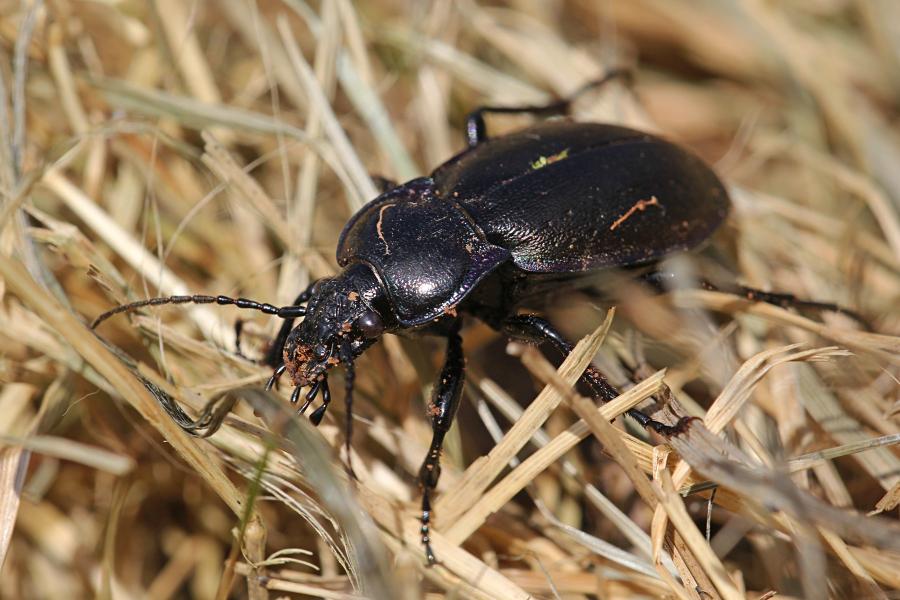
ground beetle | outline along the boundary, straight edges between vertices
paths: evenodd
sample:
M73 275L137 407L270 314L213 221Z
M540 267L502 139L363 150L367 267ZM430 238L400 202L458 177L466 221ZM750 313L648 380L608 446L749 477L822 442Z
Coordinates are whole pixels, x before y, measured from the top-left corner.
M685 149L652 135L618 126L553 119L510 135L488 138L483 118L484 113L565 113L574 96L545 106L483 107L470 114L465 127L469 147L426 176L389 188L355 214L342 230L336 256L342 271L335 277L316 281L289 306L282 307L223 296L179 296L149 299L116 308L98 317L92 327L111 315L150 305L177 303L219 303L257 310L286 319L265 360L275 368L268 388L286 371L294 387L291 402L298 403L302 388L310 386L299 412L304 413L320 392L324 401L309 417L318 425L331 401L326 372L339 364L346 368L347 444L350 436L354 360L385 333L438 335L447 339L445 360L428 409L434 437L419 474L422 491L422 541L429 564L435 561L429 539L432 493L438 483L443 440L456 414L463 386L464 364L460 331L463 314L472 315L510 337L538 344L547 342L565 356L573 347L544 317L516 312L519 307L555 291L583 286L604 270L649 266L644 279L659 282L652 265L673 253L689 250L705 242L726 218L730 203L722 183L705 163ZM796 300L791 296L739 288L749 299L839 311L835 305ZM600 400L609 401L619 394L593 366L580 378ZM643 426L667 435L678 431L678 426L666 426L635 409L627 412ZM586 85L579 92L607 81L609 77ZM295 329L294 318L305 317Z

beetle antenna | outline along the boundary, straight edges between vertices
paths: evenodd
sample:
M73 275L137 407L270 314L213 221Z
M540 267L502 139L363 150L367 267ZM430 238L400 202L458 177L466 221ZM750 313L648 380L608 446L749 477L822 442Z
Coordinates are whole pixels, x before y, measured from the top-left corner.
M292 305L280 307L244 298L236 298L220 295L216 296L202 295L174 295L172 296L151 298L118 306L100 315L91 323L90 328L94 329L101 323L112 316L122 313L129 313L144 307L174 304L206 304L233 305L239 308L255 310L284 319L290 319L305 316L306 310L305 306Z
M345 379L345 416L346 420L345 429L345 446L347 457L347 462L349 473L354 479L358 479L352 467L351 449L353 422L352 410L353 400L353 392L355 381L355 370L352 351L349 340L345 340L340 346L341 361L344 365L346 370Z

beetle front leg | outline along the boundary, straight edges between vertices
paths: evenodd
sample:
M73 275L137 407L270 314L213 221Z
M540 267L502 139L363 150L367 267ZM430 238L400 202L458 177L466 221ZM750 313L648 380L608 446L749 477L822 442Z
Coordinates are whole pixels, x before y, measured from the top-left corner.
M285 343L289 334L293 327L294 321L293 317L284 321L275 339L269 348L263 360L263 364L273 367L279 367L283 362L283 352ZM300 293L294 301L292 305L297 306L306 303L312 295L312 291L318 280L310 283L304 291Z
M543 318L535 315L515 315L505 320L502 325L502 331L510 337L538 344L548 342L565 357L575 348L553 326L550 322ZM614 399L619 395L619 391L609 383L605 376L591 364L580 377L580 381L588 386L601 401L608 402ZM675 426L665 424L650 417L638 409L630 409L626 413L633 418L644 428L650 428L660 434L668 437L682 432L686 423L690 421L692 417L682 417Z
M419 473L419 482L422 488L421 540L424 547L428 564L433 565L436 561L430 542L431 504L431 496L437 485L441 471L440 460L444 438L453 423L458 407L463 387L465 363L462 348L462 340L459 334L461 323L457 318L447 336L447 346L444 364L439 378L435 386L428 412L432 422L433 436L430 447Z

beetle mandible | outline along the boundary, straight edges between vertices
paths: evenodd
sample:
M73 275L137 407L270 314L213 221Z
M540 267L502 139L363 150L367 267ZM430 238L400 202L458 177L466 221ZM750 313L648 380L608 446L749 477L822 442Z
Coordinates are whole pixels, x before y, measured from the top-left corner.
M520 306L556 290L580 287L606 269L652 266L672 253L694 249L708 239L726 218L730 203L722 183L706 164L687 150L650 134L614 125L551 120L503 137L488 138L483 117L485 113L565 113L576 95L622 74L616 71L564 99L544 106L481 107L468 116L466 126L468 148L438 167L432 174L389 188L351 217L341 233L337 249L340 274L313 283L286 307L223 296L175 296L150 299L115 308L95 319L92 328L111 315L150 305L177 303L219 303L257 310L285 319L265 361L276 368L266 387L270 388L286 372L294 387L290 401L298 403L302 389L310 386L300 410L303 414L320 393L323 402L309 417L318 425L329 403L328 370L342 364L346 369L347 441L349 445L354 360L386 333L435 335L446 338L446 355L428 410L434 437L418 476L422 490L421 537L428 563L436 562L430 543L431 499L438 482L443 441L457 412L463 386L464 362L460 332L463 314L474 316L507 336L535 343L548 343L564 355L574 347L545 319L535 314L517 314ZM619 395L599 371L590 366L580 378L600 400L607 401ZM678 431L681 424L668 427L633 408L628 413L643 426L668 435ZM742 288L748 298L785 304L796 299ZM835 305L795 301L813 308L839 310Z

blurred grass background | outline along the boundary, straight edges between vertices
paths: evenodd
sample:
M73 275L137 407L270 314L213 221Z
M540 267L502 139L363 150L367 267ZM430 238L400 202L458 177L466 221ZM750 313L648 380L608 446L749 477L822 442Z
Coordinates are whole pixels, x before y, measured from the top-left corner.
M0 596L9 598L92 597L553 598L895 597L900 587L900 552L889 520L870 523L870 510L896 521L900 490L898 365L900 361L900 143L900 4L889 0L442 1L164 0L0 0L0 274L2 278L0 390ZM439 343L388 338L359 361L353 464L361 481L348 484L341 465L343 406L338 400L318 431L283 419L286 413L252 392L232 392L246 400L210 439L188 437L158 405L162 389L194 415L212 397L265 383L268 371L233 355L233 322L245 317L247 353L258 357L278 323L231 309L179 306L111 320L97 332L122 352L113 352L84 326L117 302L177 293L232 294L284 305L312 279L333 274L336 237L348 216L377 194L369 173L402 180L426 173L464 147L463 116L477 105L546 102L623 65L634 72L633 86L612 85L578 101L574 117L643 127L688 146L712 164L733 193L734 211L711 249L740 283L843 304L864 314L878 333L867 333L839 314L797 314L704 291L622 301L596 362L621 386L632 369L652 387L633 402L659 391L660 368L681 412L702 416L720 439L690 438L672 451L621 420L612 433L570 398L546 419L494 446L549 378L543 357L506 344L477 323L467 328L468 384L459 422L448 442L435 528L442 566L426 570L417 538L417 472L431 435L422 407L444 351ZM576 340L599 325L604 315L591 301L559 301L549 315ZM488 487L512 455L544 466ZM489 124L497 132L523 127L529 119L499 117ZM745 453L718 466L717 443ZM551 385L537 406L551 406L565 395ZM710 504L708 489L685 487L710 479L721 484ZM601 339L596 335L575 358L589 361ZM482 487L459 483L491 472ZM492 465L475 459L495 447Z

